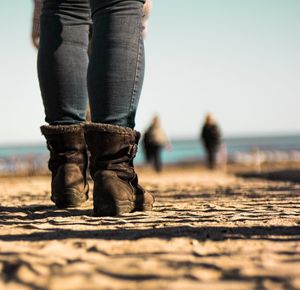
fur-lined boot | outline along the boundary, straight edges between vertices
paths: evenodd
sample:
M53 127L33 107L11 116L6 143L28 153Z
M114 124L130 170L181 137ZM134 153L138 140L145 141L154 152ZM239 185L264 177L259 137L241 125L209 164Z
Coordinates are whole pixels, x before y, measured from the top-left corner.
M135 131L130 128L107 124L90 123L85 125L85 136L88 147L91 154L90 163L90 172L94 182L94 190L93 194L94 200L94 214L97 216L116 216L135 211L145 211L152 210L154 199L152 195L144 190L138 183L138 178L133 165L133 160L137 151L137 145L140 135L137 131Z
M52 174L51 191L51 200L55 203L57 207L62 208L77 207L88 199L88 194L89 188L87 180L87 173L88 161L86 144L82 125L50 125L48 126L42 126L41 131L47 141L47 147L50 152L50 157L48 166Z

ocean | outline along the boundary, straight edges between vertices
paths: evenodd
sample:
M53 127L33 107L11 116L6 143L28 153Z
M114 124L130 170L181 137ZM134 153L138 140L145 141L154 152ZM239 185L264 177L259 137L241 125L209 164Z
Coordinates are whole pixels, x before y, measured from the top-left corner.
M225 138L223 142L226 152L228 160L237 162L239 159L241 162L243 156L255 155L259 152L261 154L266 154L265 158L270 158L275 156L288 159L287 161L300 161L300 156L298 156L299 160L294 159L300 152L300 135L291 135L289 136L281 136L259 137L249 137L229 138ZM165 163L173 163L189 161L203 160L205 157L205 152L199 140L192 139L190 140L174 140L172 143L172 151L163 151L162 157ZM275 161L284 161L282 160L272 160Z
M242 163L256 163L258 157L260 162L267 161L300 161L300 135L292 135L290 136L254 137L226 138L222 141L224 145L222 150L229 162ZM38 144L34 145L24 145L0 146L0 174L2 173L28 170L33 171L47 170L45 165L48 158L48 152L45 144ZM199 140L193 139L188 140L175 140L171 141L172 145L172 151L163 150L162 155L163 162L169 164L183 162L199 161L205 159L205 153ZM144 159L142 146L139 146L139 150L136 157L135 164L140 165L144 163Z

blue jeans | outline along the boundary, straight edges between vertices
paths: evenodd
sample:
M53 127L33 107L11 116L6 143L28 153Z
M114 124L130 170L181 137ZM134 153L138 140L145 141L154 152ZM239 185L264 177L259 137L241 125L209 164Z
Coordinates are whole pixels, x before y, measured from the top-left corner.
M44 5L42 10L40 44L38 56L38 75L47 123L51 125L62 124L74 124L84 122L86 114L87 96L89 96L92 122L112 124L134 128L135 124L135 116L142 87L144 75L144 50L142 34L142 11L144 0L44 0ZM90 25L92 25L92 38L90 60L88 56L89 36Z

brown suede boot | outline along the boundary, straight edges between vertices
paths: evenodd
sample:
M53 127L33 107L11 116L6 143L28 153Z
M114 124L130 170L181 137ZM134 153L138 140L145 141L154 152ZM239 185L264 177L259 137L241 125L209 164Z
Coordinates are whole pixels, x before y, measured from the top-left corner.
M137 149L137 145L140 135L139 133L131 129L114 125L93 123L85 125L85 136L88 147L91 154L90 165L90 169L91 175L94 181L94 214L97 216L116 216L135 211L148 211L152 210L154 199L152 195L144 190L138 183L138 178L133 166L133 162Z
M89 188L86 175L88 161L87 152L82 125L57 125L53 126L42 126L41 129L42 134L46 137L47 142L47 146L50 152L50 157L48 165L49 168L52 173L51 192L51 200L55 203L58 208L65 208L78 206L87 200Z

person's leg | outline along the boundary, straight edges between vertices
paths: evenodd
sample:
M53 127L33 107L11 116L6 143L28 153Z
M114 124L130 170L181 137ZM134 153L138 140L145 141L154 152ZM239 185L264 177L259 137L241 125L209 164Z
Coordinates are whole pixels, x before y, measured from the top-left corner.
M90 22L90 8L88 0L45 0L43 5L40 28L41 29L39 50L38 55L38 74L42 97L45 110L46 122L51 125L76 124L85 121L87 98L88 94L87 89L86 79L88 63L88 38Z
M161 146L156 146L155 145L153 154L154 162L154 167L156 171L157 172L161 172L162 168L161 155Z
M146 163L151 164L151 158L152 160L151 151L151 147L148 145L146 145L144 149L145 153L145 155Z
M86 141L91 154L90 165L90 170L94 183L94 212L96 216L119 215L137 210L151 210L154 200L151 194L145 191L138 183L138 178L134 168L133 163L140 134L133 130L135 123L135 116L143 82L144 68L144 52L142 34L142 11L144 0L90 0L93 20L93 33L91 55L88 73L88 85L90 101L92 123L85 126Z
M213 169L215 168L216 160L216 152L215 150L210 148L208 151L208 167L209 169Z
M93 25L93 31L91 57L88 72L88 86L90 101L92 122L99 123L104 123L134 128L135 124L135 116L142 87L144 75L144 49L142 33L143 28L142 21L142 11L144 0L90 0L92 13Z
M150 145L148 145L148 162L152 167L153 163L153 155L154 157L153 152L153 147L150 143Z
M49 168L52 173L51 192L51 198L58 207L73 207L79 205L88 198L88 185L86 176L87 162L87 152L82 125L79 124L85 120L87 97L87 90L86 79L88 60L87 52L90 17L89 0L45 0L41 17L41 32L38 59L38 73L42 97L45 109L46 121L49 125L41 127L42 134L46 137L48 150L50 151Z

